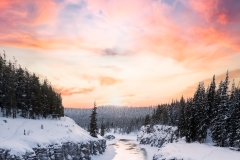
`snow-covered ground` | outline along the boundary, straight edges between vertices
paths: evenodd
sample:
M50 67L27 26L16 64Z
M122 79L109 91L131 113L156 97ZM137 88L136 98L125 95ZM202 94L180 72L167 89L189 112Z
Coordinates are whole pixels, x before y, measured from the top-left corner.
M233 151L227 148L213 146L211 143L206 143L202 144L195 142L197 143L186 143L186 142L182 140L176 143L170 143L168 144L164 147L160 148L157 154L160 158L158 159L164 159L168 160L176 158L178 159L189 160L240 160L240 152L236 151Z
M85 142L91 140L98 140L90 136L89 133L80 127L71 119L67 117L63 117L57 120L44 119L38 120L18 118L14 119L10 118L0 117L0 148L5 149L11 149L11 154L20 155L28 151L32 152L32 148L39 146L43 147L52 144L59 144L62 142Z
M11 149L11 154L20 155L27 151L32 152L32 148L40 146L43 147L52 144L59 144L62 142L85 142L91 140L98 140L90 136L87 132L77 125L75 123L72 119L65 117L58 120L43 119L37 120L18 118L15 119L0 117L0 148L5 149ZM139 145L139 141L137 141L137 134L133 133L127 135L108 133L113 135L117 138L107 142L107 150L101 155L93 156L91 160L152 160L155 153L159 159L164 159L169 160L174 158L188 160L240 160L240 151L233 151L228 148L214 147L210 139L208 143L201 144L197 143L186 143L183 139L176 143L168 143L158 151L158 147L150 147L150 145Z

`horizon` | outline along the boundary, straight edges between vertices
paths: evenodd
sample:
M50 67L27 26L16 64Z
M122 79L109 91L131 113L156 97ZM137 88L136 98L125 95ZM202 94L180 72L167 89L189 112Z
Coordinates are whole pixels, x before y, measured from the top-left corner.
M157 104L170 103L174 99L180 99L182 95L185 99L193 96L199 82L203 82L206 89L215 74L217 84L225 78L227 70L229 74L230 86L234 78L236 87L239 87L240 75L240 24L240 1L228 0L199 0L195 1L187 0L134 0L130 2L125 0L120 1L114 0L110 1L98 0L51 0L35 1L27 0L23 1L0 1L1 12L0 32L0 53L6 52L7 60L11 60L15 57L18 64L39 76L41 80L47 77L54 89L62 95L64 108L92 108L95 100L98 106L111 105L118 106L141 107L156 106Z

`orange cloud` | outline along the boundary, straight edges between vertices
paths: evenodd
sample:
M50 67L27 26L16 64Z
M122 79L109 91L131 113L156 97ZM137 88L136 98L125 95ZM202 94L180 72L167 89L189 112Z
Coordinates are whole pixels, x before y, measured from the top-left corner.
M94 87L88 88L63 88L65 87L57 88L57 87L55 88L56 92L61 93L61 95L66 96L68 96L76 94L87 94L94 91L95 88Z
M99 81L101 86L106 86L113 85L117 83L121 82L121 80L111 77L101 76L100 78L99 76Z

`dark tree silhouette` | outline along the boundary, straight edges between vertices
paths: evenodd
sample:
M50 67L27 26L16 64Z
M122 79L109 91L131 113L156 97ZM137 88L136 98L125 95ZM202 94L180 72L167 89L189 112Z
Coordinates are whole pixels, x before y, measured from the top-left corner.
M94 103L94 107L91 114L90 119L90 123L89 127L90 135L93 137L97 137L98 132L97 121L97 117L96 119L97 115L97 111L96 113L97 107L95 101Z

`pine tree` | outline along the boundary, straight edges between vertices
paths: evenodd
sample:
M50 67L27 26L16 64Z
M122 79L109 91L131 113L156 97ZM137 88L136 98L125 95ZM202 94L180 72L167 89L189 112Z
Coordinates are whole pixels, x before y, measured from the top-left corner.
M229 119L230 121L229 110L228 93L228 83L229 85L228 78L228 72L227 72L225 81L220 83L218 90L218 95L217 100L219 105L217 107L216 117L213 120L213 125L211 129L212 137L213 141L218 144L218 145L223 147L228 145L227 144L226 139L227 141L227 134L229 130Z
M182 137L186 136L187 132L187 126L185 116L185 110L186 104L184 99L182 95L180 102L180 111L178 121L178 129L181 137Z
M106 125L102 124L101 125L100 135L103 136L105 135L105 126Z
M186 126L187 130L186 137L186 142L188 143L192 142L196 140L196 129L195 116L194 118L195 112L193 103L193 99L191 98L189 98L186 103L186 121L187 125Z
M239 148L240 146L240 119L240 110L239 91L235 86L234 80L233 80L231 92L229 100L229 120L228 133L226 142L228 146L235 147Z
M96 110L97 110L96 104L94 101L94 107L91 114L90 119L90 126L89 124L90 131L90 135L93 137L97 137L98 132L97 123L97 117L96 119L97 114Z
M208 102L209 110L208 115L209 113L209 121L208 124L209 122L209 126L211 121L214 117L213 111L215 106L216 106L215 103L215 94L216 90L215 92L216 88L215 79L215 74L213 77L212 83L211 81L210 87L207 93L207 97L208 101L206 102Z
M27 107L25 103L26 98L25 100L26 95L25 90L25 82L24 71L21 67L21 65L16 71L16 98L18 111L20 112L20 116L24 117L25 119L26 117L26 111L27 113L26 109Z
M41 85L41 99L43 111L43 117L46 118L47 118L50 113L49 114L50 107L48 101L48 81L46 79L42 82L44 83Z
M207 136L207 132L208 126L210 120L209 119L208 112L209 114L209 108L207 102L207 97L205 93L204 82L200 83L198 91L197 96L195 100L197 106L198 122L196 130L197 138L198 142L203 143Z
M233 115L233 119L237 120L235 121L236 129L236 133L233 138L233 146L239 148L240 148L240 90L238 87L236 90L235 88L236 101L234 109L234 114L236 115Z
M151 120L150 121L150 116L148 115L146 115L144 122L144 124L145 126L150 124Z
M34 119L34 118L38 117L43 114L41 113L43 112L42 109L41 98L41 94L39 78L33 73L33 74L30 78L31 88L30 86L31 94L31 104L32 112L29 113L31 113L30 117Z

